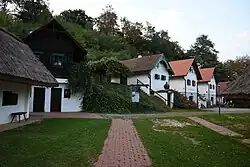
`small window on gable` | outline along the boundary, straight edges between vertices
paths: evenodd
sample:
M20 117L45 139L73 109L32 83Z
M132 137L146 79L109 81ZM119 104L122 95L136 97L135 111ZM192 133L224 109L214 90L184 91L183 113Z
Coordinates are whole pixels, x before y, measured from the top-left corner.
M71 97L71 93L70 89L64 89L64 98L70 98Z
M2 106L4 106L17 105L18 103L18 95L19 94L8 91L3 91L2 104Z
M196 81L192 80L192 86L196 86Z
M189 79L187 79L187 85L190 86L191 84L191 80Z
M65 59L64 54L59 54L55 53L51 55L51 64L54 66L61 67L63 65L64 59L64 57Z
M159 74L155 74L155 79L158 80L160 79L160 75Z
M161 75L161 80L165 81L166 80L166 76L165 75Z
M212 89L212 84L209 85L210 89Z

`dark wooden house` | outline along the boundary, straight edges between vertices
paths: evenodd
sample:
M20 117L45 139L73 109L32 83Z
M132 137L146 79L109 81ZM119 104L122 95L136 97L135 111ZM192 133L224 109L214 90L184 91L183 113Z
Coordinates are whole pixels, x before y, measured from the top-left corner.
M25 43L30 47L35 54L53 75L57 80L60 86L52 88L49 88L34 86L32 91L33 107L33 112L75 112L81 110L81 102L80 98L75 96L71 95L70 91L67 87L69 73L73 62L81 62L86 60L86 56L87 52L56 19L52 19L51 21L43 26L32 32L24 39Z
M56 19L52 19L49 23L32 32L25 38L25 42L39 58L40 60L49 70L56 78L67 78L68 74L67 68L69 68L72 62L76 62L85 61L87 52L68 32Z

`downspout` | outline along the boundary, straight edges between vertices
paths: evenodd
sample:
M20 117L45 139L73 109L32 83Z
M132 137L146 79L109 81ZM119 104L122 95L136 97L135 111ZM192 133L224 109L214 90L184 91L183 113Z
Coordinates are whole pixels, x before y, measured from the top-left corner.
M208 103L210 100L210 84L208 84Z
M149 73L149 77L148 75L149 79L149 95L151 95L151 70Z
M199 108L199 104L198 97L199 93L198 95L198 80L196 85L197 87L197 108Z
M184 78L185 84L184 82L185 86L184 84L185 92L184 91L185 95L185 96L187 99L186 94L186 80L184 76Z

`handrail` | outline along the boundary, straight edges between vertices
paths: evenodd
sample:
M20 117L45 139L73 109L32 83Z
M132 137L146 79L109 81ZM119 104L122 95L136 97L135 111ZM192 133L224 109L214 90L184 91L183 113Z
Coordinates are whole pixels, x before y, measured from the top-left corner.
M162 97L162 101L163 99L166 103L167 99L165 98L157 92L153 90L150 88L150 91L152 91L157 94L161 99ZM147 88L149 88L149 86L145 84L141 81L138 79L137 80L137 84L138 86L138 82Z

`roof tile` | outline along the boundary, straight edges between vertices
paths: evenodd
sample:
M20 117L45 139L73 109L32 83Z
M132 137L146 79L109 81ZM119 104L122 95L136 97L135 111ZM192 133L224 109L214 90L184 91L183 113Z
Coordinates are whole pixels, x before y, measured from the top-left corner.
M137 72L148 71L152 70L159 59L161 58L162 54L155 54L157 55L146 56L140 57L142 58L136 58L127 60L119 61L130 69L130 71L135 73Z
M183 76L187 75L188 72L190 68L194 61L193 57L192 59L188 59L182 60L173 61L169 62L170 65L174 73L173 77L174 75L174 77L177 76Z
M199 82L209 82L212 78L214 74L214 69L216 68L212 67L214 68L204 68L200 69L201 77L202 75L202 80L199 80Z

